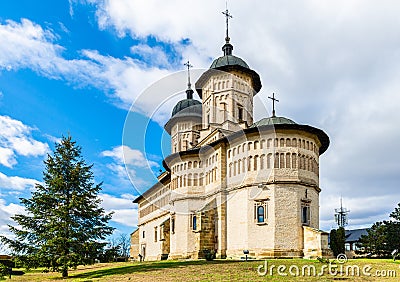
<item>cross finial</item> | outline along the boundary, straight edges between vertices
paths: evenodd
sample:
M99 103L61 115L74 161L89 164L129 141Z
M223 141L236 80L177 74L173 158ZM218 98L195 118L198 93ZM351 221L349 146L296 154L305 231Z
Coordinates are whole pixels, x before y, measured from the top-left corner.
M190 75L190 68L191 68L194 66L190 64L189 60L184 64L187 68L188 80L188 88L191 88Z
M230 14L228 9L227 6L227 2L226 5L226 10L221 13L224 14L226 18L226 39L225 37L226 43L230 43L229 42L230 39L228 34L229 28L229 19L233 18L231 14Z
M191 89L190 74L190 68L191 68L194 66L190 64L189 60L184 64L187 68L188 80L188 89L186 91L187 95L187 99L192 99L193 97L193 90Z
M275 96L274 92L271 98L269 95L268 98L272 100L273 104L272 118L273 117L277 116L275 114L275 102L279 102L279 100L275 98L274 94Z

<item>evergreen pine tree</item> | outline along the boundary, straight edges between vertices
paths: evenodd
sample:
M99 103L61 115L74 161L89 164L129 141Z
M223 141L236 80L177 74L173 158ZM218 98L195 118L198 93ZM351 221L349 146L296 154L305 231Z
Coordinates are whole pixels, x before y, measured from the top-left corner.
M6 243L27 267L44 266L52 270L61 272L63 277L67 277L69 268L74 268L79 265L91 263L102 250L105 244L101 242L107 236L111 234L114 228L107 226L112 214L106 214L104 210L100 205L101 201L98 195L102 183L95 185L93 181L92 165L87 165L81 155L81 149L69 136L62 138L61 142L55 146L55 150L52 155L48 155L45 161L44 180L44 184L36 184L35 189L30 199L21 198L21 203L25 206L26 214L17 214L11 218L21 227L8 226L10 230L15 236L15 240L2 236L1 240Z

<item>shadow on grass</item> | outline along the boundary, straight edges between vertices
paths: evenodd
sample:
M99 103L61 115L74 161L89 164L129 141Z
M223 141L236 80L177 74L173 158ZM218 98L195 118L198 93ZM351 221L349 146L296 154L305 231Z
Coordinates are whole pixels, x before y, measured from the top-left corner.
M89 278L87 279L95 278L99 278L112 275L121 275L142 272L154 271L163 269L174 268L184 268L188 266L197 265L206 265L213 264L211 265L222 264L236 263L239 261L211 261L196 260L192 261L172 261L150 262L134 263L131 265L119 267L103 269L82 273L70 276L70 278Z

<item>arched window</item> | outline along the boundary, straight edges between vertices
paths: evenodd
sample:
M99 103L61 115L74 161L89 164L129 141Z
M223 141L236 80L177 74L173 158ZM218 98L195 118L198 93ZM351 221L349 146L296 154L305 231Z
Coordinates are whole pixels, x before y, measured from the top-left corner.
M258 149L258 147L259 141L255 141L254 144L254 149Z
M237 171L239 175L241 172L241 162L242 162L240 158L238 161L238 166Z
M233 176L236 176L236 173L237 161L235 161L233 167Z
M252 167L251 166L252 161L252 157L251 155L248 159L248 166L247 171L251 171Z
M264 164L265 155L264 154L260 156L260 169L264 169L265 165Z
M263 149L265 146L265 139L262 139L260 143L260 149Z
M291 162L290 158L291 154L289 153L287 153L286 156L286 168L290 168L291 166Z
M192 174L190 174L192 173L188 174L188 186L191 186L192 184Z
M248 150L252 150L251 149L252 142L249 142L248 145Z
M196 186L198 185L198 175L196 172L193 177L193 185Z
M282 153L280 155L280 168L285 168L285 155L286 154Z
M199 185L202 186L203 186L203 181L204 175L205 174L201 173L199 179Z
M297 147L297 140L298 139L294 138L292 140L292 145L293 147Z
M197 216L195 215L193 215L192 220L192 226L193 230L197 230Z
M234 148L233 151L233 156L235 156L236 152L236 148Z
M292 169L297 169L297 156L294 152L292 155Z
M191 169L192 167L192 162L190 160L188 163L188 169Z
M194 161L193 166L195 168L197 168L197 161Z
M276 153L275 156L274 164L274 168L279 168L279 153Z
M286 140L286 147L291 147L291 141L288 137Z
M285 140L286 139L282 138L280 140L280 147L284 147L285 146L284 142L285 144Z
M258 158L259 158L257 154L254 158L254 171L257 171L258 169Z
M243 158L242 161L242 172L244 173L246 170L246 158Z
M264 222L265 219L265 215L264 206L258 206L257 209L257 222L260 223Z
M229 177L232 177L232 163L230 163L229 166Z
M267 155L267 169L270 169L271 168L271 164L272 154L271 153Z
M271 138L267 140L267 148L270 148L272 145L272 139Z

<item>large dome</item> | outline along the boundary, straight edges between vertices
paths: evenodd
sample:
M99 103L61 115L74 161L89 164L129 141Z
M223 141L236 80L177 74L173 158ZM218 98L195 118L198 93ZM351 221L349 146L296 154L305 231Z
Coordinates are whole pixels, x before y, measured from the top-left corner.
M233 46L229 42L229 37L227 41L223 47L224 55L214 60L211 65L209 70L203 73L195 84L198 95L202 98L202 89L208 79L214 75L218 75L219 71L227 72L238 71L247 74L251 79L251 87L254 89L255 93L254 95L259 92L262 86L260 78L258 74L253 70L249 66L244 60L236 56L232 55Z
M290 119L283 117L277 117L276 116L272 117L264 118L254 123L251 127L257 127L267 125L287 124L297 124L297 123Z
M198 101L193 99L185 99L178 102L173 109L171 117L173 117L180 112L185 115L196 114L200 114L201 116L202 111L201 102Z
M216 69L227 66L240 66L245 68L250 69L247 63L242 59L233 55L224 55L214 60L210 67L210 69Z

